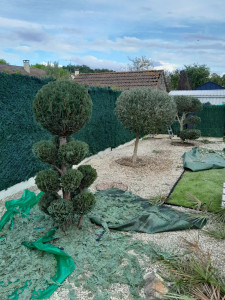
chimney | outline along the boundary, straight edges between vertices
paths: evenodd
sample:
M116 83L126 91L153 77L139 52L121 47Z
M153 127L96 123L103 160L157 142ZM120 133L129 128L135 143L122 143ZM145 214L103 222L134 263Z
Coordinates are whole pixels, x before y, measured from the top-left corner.
M75 76L78 76L79 74L79 69L76 69L75 72Z
M24 70L28 73L30 73L30 69L29 60L23 60Z

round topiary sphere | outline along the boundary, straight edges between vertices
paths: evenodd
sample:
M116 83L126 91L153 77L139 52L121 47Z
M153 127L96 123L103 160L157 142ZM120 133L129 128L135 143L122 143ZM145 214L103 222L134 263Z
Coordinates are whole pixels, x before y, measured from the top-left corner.
M172 96L169 95L164 91L148 88L136 88L124 91L123 91L116 101L115 113L118 119L123 125L127 129L137 135L148 134L154 134L162 132L173 123L176 115L176 105L174 101Z
M92 109L92 102L88 93L87 89L83 86L71 81L53 81L55 82L50 82L46 85L42 87L42 89L38 91L33 102L33 108L35 119L46 129L54 135L62 136L66 136L78 131L90 120Z
M68 201L63 199L62 200L58 200L51 202L51 203L47 210L48 210L49 215L59 224L71 222L73 218L74 213L73 210L73 205L72 201Z
M61 178L61 184L63 188L66 192L72 192L76 190L80 185L81 181L83 177L83 175L79 170L75 169L70 169L64 173Z
M83 177L80 184L80 188L82 189L87 188L95 181L97 177L97 173L96 170L89 165L82 165L78 167L78 169L83 175Z
M86 214L93 209L96 203L96 201L94 196L92 193L85 191L84 191L73 199L74 209L75 213L80 215L84 215Z
M184 130L180 132L179 131L179 136L184 142L187 139L191 140L195 140L199 138L201 135L201 131L196 129L186 129Z
M49 163L51 164L55 164L57 160L57 149L53 142L51 141L43 140L41 141L36 143L33 147L33 153L43 162Z
M61 161L65 164L69 166L78 164L79 163L87 156L88 152L89 151L88 146L85 142L77 141L73 140L64 145L60 146L59 151L59 157Z
M48 210L47 210L51 203L52 202L56 200L57 199L56 195L49 193L44 193L41 197L39 201L38 200L38 205L40 210L47 214L49 214Z
M53 170L49 169L51 170L43 170L37 173L35 180L35 182L39 189L44 192L47 192L51 193L56 192L60 189L59 180L59 176L57 172Z

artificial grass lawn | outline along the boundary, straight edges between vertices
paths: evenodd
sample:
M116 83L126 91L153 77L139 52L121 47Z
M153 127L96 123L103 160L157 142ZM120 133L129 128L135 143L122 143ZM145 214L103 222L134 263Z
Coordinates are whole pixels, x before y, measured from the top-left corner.
M222 169L216 169L196 172L186 171L181 179L175 188L168 201L168 203L174 204L186 207L192 208L196 208L196 206L190 198L186 194L187 191L189 193L200 200L204 204L201 209L208 207L208 211L217 212L221 207L222 196L223 184L225 181L225 168Z

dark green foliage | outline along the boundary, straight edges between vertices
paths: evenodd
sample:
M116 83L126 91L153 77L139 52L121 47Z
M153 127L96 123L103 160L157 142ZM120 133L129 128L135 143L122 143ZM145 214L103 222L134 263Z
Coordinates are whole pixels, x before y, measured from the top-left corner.
M172 97L167 94L166 92L154 89L147 88L126 90L119 97L116 103L115 113L120 122L124 125L125 128L135 133L140 135L152 133L153 134L161 132L165 129L172 124L175 118L176 110L176 106L174 102Z
M84 142L72 140L66 144L62 145L59 149L59 157L62 162L67 165L75 165L82 161L88 154L89 148L88 150L88 145Z
M43 140L41 141L36 143L33 147L33 153L43 162L49 163L51 164L55 164L57 160L57 148L52 141Z
M54 219L56 223L63 224L72 222L72 221L74 214L73 205L72 201L68 201L63 199L59 200L56 200L52 202L48 208L48 212L50 216Z
M81 181L80 187L82 190L89 187L96 179L97 178L97 174L96 170L89 165L82 165L78 167L78 169L83 175L83 177Z
M80 215L82 215L86 214L93 209L96 203L95 196L91 193L87 191L84 191L81 193L73 199L73 203L75 211Z
M184 113L189 113L201 110L202 109L202 105L199 99L195 98L196 97L188 96L178 95L173 97L175 101L177 106L177 110L179 114Z
M1 112L0 131L0 163L1 167L0 176L0 190L5 189L19 182L27 180L33 176L46 165L37 159L36 159L32 152L33 143L40 141L40 137L43 139L47 139L51 136L46 131L40 128L33 118L32 105L32 101L36 93L41 87L49 82L49 79L40 79L36 77L27 76L15 74L8 75L0 72L0 108Z
M40 210L47 214L49 214L48 210L47 210L51 203L52 202L56 200L57 198L55 194L48 193L44 193L38 202L38 203Z
M50 169L51 170L43 170L37 173L35 180L35 182L39 189L44 192L50 192L48 193L56 192L60 189L59 182L59 177L58 172Z
M192 89L194 89L210 80L209 76L210 74L210 70L207 66L203 64L203 65L194 64L192 65L185 65L185 71L192 86Z
M181 141L184 141L188 139L193 140L198 139L201 135L201 134L200 130L194 129L186 129L182 131L179 133L179 137L183 140Z
M71 81L56 81L50 83L42 88L36 95L33 104L34 116L38 123L54 135L66 136L78 131L90 120L92 109L92 103L87 91L85 87Z
M80 185L81 181L83 177L83 175L79 170L73 169L69 169L62 175L61 180L61 184L64 190L68 192L72 192L76 190Z
M195 125L200 123L201 122L201 118L197 116L193 115L194 116L189 116L184 120L184 124L188 124Z

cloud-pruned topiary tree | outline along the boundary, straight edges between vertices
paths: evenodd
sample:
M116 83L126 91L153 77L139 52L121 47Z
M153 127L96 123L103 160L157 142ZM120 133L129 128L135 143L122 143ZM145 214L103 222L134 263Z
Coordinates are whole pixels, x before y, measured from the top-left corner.
M65 225L72 224L75 214L79 215L78 227L80 228L83 216L95 206L95 196L86 189L93 183L97 176L96 170L89 165L81 166L76 170L71 167L81 162L88 155L88 145L83 142L75 140L70 135L80 130L90 119L92 111L92 102L87 90L82 86L71 81L55 81L47 84L37 93L33 102L33 109L35 118L39 124L50 132L53 136L51 140L44 140L36 143L33 147L34 154L42 161L51 165L50 170L43 170L37 173L35 181L39 189L44 192L39 202L39 206L42 211L48 214L65 229Z
M147 88L137 88L133 89L127 90L121 93L116 102L115 113L118 119L123 125L127 129L132 132L136 133L136 138L132 160L134 166L137 161L137 155L138 143L141 135L150 134L156 134L164 131L168 126L169 128L175 119L176 113L176 105L172 97L165 92L159 90Z
M178 135L183 143L186 139L194 140L199 138L201 134L200 130L194 129L184 129L184 125L192 125L193 128L195 125L200 123L201 121L200 117L193 115L193 113L202 109L202 104L198 98L190 96L178 95L173 97L175 101L177 106L177 110L176 119L180 125L180 129Z

